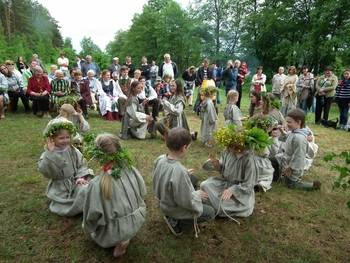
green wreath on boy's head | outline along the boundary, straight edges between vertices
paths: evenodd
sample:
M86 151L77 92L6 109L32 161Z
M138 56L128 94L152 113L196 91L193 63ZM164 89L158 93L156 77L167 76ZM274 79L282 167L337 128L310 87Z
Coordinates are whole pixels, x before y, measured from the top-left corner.
M238 128L233 125L229 125L218 130L214 135L215 140L219 145L232 150L236 152L241 152L247 149L253 150L259 152L264 152L265 148L272 144L272 141L266 131L262 129L255 127L247 129L248 128Z

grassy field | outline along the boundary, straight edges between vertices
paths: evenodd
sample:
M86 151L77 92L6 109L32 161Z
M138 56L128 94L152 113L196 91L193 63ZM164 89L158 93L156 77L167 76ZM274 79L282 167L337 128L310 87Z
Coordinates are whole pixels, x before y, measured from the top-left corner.
M140 141L132 140L124 142L133 154L138 168L145 179L148 189L147 202L148 210L147 221L138 234L131 242L128 252L119 262L345 262L349 262L350 248L350 209L346 208L346 202L350 199L349 192L333 191L332 182L336 175L322 159L327 152L340 152L350 148L350 133L313 125L313 117L309 117L309 124L316 134L316 141L320 147L319 153L310 172L306 175L306 179L312 180L316 179L322 182L322 189L318 192L304 192L288 189L280 185L273 185L272 191L257 194L255 211L251 217L240 220L240 226L228 220L219 219L205 225L197 240L191 229L181 237L176 238L170 234L155 204L151 187L151 176L153 159L167 151L161 139ZM85 236L81 228L81 217L63 218L49 213L45 189L48 181L37 170L37 161L43 149L44 143L41 134L48 120L21 113L16 114L7 114L6 119L0 122L0 262L114 262L111 249L101 249ZM191 147L188 156L183 162L187 167L196 169L198 176L203 180L210 175L201 169L201 165L208 157L209 153L219 155L220 149L204 149L197 140ZM93 132L120 132L120 122L107 122L100 119L97 113L91 113L89 121ZM199 130L200 120L188 109L187 116L193 130ZM248 98L245 94L243 112L247 112ZM333 118L338 114L335 104L332 111ZM221 113L220 124L223 118Z

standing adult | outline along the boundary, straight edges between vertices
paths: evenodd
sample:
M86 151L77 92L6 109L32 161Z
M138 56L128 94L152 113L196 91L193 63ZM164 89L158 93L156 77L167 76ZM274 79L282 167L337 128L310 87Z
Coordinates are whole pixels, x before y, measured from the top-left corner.
M82 67L85 61L81 59L82 58L78 55L76 55L75 58L75 63L73 63L73 69L77 69L82 70Z
M251 91L256 91L257 93L266 92L266 85L265 87L266 80L266 76L263 72L263 67L261 66L260 65L257 69L256 74L253 75L251 83Z
M140 67L141 72L141 76L144 76L145 77L147 82L148 82L150 86L151 85L150 76L150 72L151 66L147 61L147 57L143 56L141 60L141 69Z
M135 66L132 62L131 56L126 56L124 66L127 66L129 70L128 71L128 76L131 78L135 77L134 76Z
M69 77L69 72L68 68L69 64L69 59L65 57L65 53L63 50L61 53L60 51L60 56L57 60L57 63L60 70L64 73L65 77Z
M249 71L247 63L244 61L243 61L238 69L237 86L237 90L239 94L238 100L236 104L239 109L240 107L242 95L242 90L244 83L245 78L249 73Z
M278 69L278 72L273 76L272 81L272 93L275 97L276 98L281 99L281 88L284 81L287 76L284 73L285 70L284 67L280 66Z
M349 109L350 101L350 69L346 69L343 73L343 75L342 79L339 83L338 88L337 86L335 98L338 105L340 114L339 119L340 119L339 124L339 128L341 129L348 130L350 127L347 127Z
M159 74L162 78L166 75L172 76L170 77L173 79L177 78L178 70L176 63L171 60L170 54L166 54L168 53L164 54L164 60L160 66L159 69Z
M224 82L226 96L230 90L236 90L237 84L238 68L234 66L234 64L231 59L227 62L227 66L225 70L223 71L222 78Z
M155 61L153 59L151 65L150 69L150 73L151 83L152 87L154 87L156 80L158 76L159 67L157 66Z
M83 63L82 68L82 72L84 77L87 76L87 73L89 70L93 70L94 71L96 76L99 77L100 75L100 69L98 65L95 62L94 63L91 55L88 55L87 54L85 63Z
M109 70L111 75L113 75L114 72L118 72L117 73L119 77L121 65L119 63L119 59L118 57L114 57L112 61L112 63L109 67L108 70Z
M306 114L308 110L308 108L312 105L308 105L308 101L312 101L313 97L314 77L312 73L308 71L308 67L307 66L303 66L302 71L298 79L297 85L298 103L298 107L302 109L305 113Z
M335 94L335 90L338 84L338 78L333 74L332 69L331 67L326 67L324 74L319 77L316 84L316 104L315 117L315 121L316 125L321 123L321 117L323 111L323 121L328 121L329 111L330 111L331 103Z
M203 80L209 79L213 79L213 73L212 69L209 68L209 60L210 59L206 58L204 60L203 58L203 63L201 67L198 68L196 78L196 86L201 86L203 82Z
M281 89L282 105L282 109L281 111L284 116L287 116L288 112L296 108L297 104L297 86L296 86L298 79L298 77L296 73L296 67L291 65L288 69L288 74L283 83Z
M34 75L29 79L28 83L27 94L32 102L33 102L32 106L33 114L39 117L45 117L50 118L48 113L49 109L49 97L51 89L49 82L48 77L43 74L43 69L39 66L34 67Z
M184 91L186 99L190 107L192 106L192 101L193 93L195 85L196 75L196 71L194 66L192 66L187 69L187 70L183 72L182 77L185 82L185 87Z

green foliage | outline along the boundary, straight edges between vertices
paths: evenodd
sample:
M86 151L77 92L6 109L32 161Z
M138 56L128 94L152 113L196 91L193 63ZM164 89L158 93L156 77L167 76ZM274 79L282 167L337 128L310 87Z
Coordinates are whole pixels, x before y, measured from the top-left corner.
M104 153L101 149L97 147L95 143L96 135L91 133L84 137L84 156L90 159L97 160L103 166L104 172L110 173L111 176L115 178L119 178L122 170L126 168L130 169L133 165L133 161L130 153L127 149L120 147L116 152L112 153Z
M7 1L0 1L0 61L7 59L17 60L17 56L23 56L28 61L31 57L33 53L39 54L42 61L47 62L57 59L57 50L62 47L63 43L62 37L59 31L59 27L54 18L52 18L47 9L37 2L32 0L9 0Z
M91 55L92 56L94 61L99 65L99 67L103 69L108 67L109 61L108 55L101 50L93 41L91 38L92 37L84 37L81 41L80 43L82 50L80 53L81 56L84 57L87 55Z
M350 64L348 43L350 39L350 15L348 11L348 1L343 0L339 1L325 1L321 0L305 1L280 1L266 0L264 1L253 1L251 5L251 12L245 19L244 33L241 40L246 52L257 56L267 71L274 71L279 65L307 65L317 73L323 70L325 66L330 65L336 66L336 70Z
M257 152L261 152L269 146L272 142L267 133L263 130L259 128L255 127L248 129L240 129L233 125L229 125L229 126L221 128L214 134L214 138L219 145L233 150L237 152L241 152L246 149L253 150Z
M143 13L134 16L132 25L128 31L118 31L115 36L114 40L109 43L106 50L111 57L117 56L123 58L128 55L132 56L136 66L143 56L147 56L149 60L156 60L159 64L163 59L163 54L170 53L174 62L179 66L180 70L186 68L191 64L195 64L200 61L202 42L201 38L197 35L197 29L196 25L186 12L174 1L156 0L150 0L143 8Z
M324 156L324 161L328 162L333 161L337 158L338 159L342 159L344 163L344 164L340 165L336 164L332 164L331 169L338 172L338 177L334 180L333 187L334 188L340 188L344 190L346 190L350 188L350 151L344 151L343 153L337 154L331 153ZM350 200L347 204L350 209Z
M259 116L254 116L248 119L244 124L245 128L249 130L255 127L263 130L266 132L268 132L275 123L273 119L270 116L266 115L263 115Z

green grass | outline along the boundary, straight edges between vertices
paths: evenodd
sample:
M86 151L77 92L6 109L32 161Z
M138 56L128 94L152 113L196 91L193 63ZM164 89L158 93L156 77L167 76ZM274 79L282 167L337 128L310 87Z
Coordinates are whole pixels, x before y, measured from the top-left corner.
M323 183L322 190L318 192L304 192L288 189L279 185L273 185L273 189L265 194L257 193L254 215L245 219L238 219L243 223L239 226L228 220L220 219L205 225L197 240L191 228L180 238L173 237L167 229L155 204L151 188L151 177L153 161L157 156L167 151L161 139L143 141L131 140L123 142L131 151L136 161L136 165L145 179L148 190L147 200L148 214L145 225L132 241L127 254L120 262L348 262L350 250L350 210L345 207L350 193L332 190L332 181L336 175L322 159L326 152L339 152L349 149L350 141L349 133L313 125L313 116L310 115L309 124L316 134L316 140L320 147L319 154L306 178L310 180L318 179ZM103 249L97 246L84 235L81 226L81 217L63 218L49 213L45 190L48 181L38 173L36 164L45 144L41 135L47 121L24 113L6 114L6 119L0 122L0 262L114 262L111 249ZM197 140L191 146L188 156L183 162L187 167L196 169L198 177L203 180L210 175L201 169L201 165L208 157L209 153L219 155L220 149L204 149ZM101 121L97 113L91 113L89 121L93 131L118 133L120 129L120 123ZM198 131L200 126L200 120L188 109L187 115L191 128ZM248 95L244 94L243 113L247 114L248 102ZM337 117L337 107L333 105L331 116ZM224 122L220 114L219 127ZM224 104L220 104L221 113Z

